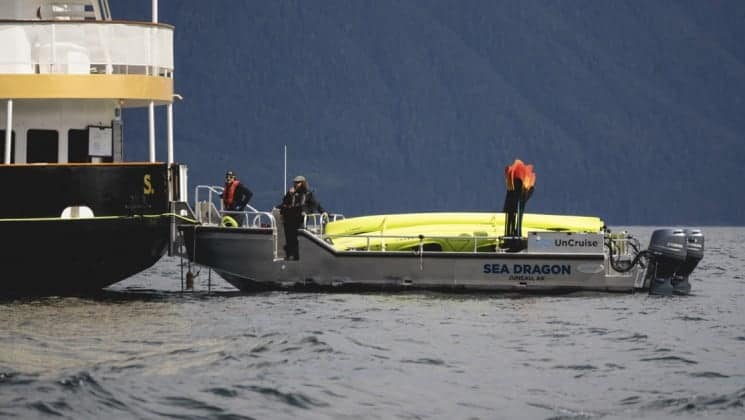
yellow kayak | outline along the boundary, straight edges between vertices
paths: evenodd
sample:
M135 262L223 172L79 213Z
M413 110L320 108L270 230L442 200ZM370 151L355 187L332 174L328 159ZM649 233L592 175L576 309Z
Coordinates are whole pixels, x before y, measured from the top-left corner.
M362 234L346 236L327 236L332 242L334 247L339 250L362 249L381 250L384 246L386 250L418 249L420 241L425 245L432 244L438 244L442 250L453 251L473 251L475 245L479 248L496 244L496 237L502 234L503 227L473 224L472 225L460 224L458 225L422 225L388 229L384 231L376 231L366 232ZM475 243L473 238L479 238ZM423 238L419 238L420 234Z
M330 223L326 227L325 233L337 250L363 249L380 250L411 250L418 249L420 244L444 251L471 251L475 249L492 250L499 236L504 235L504 213L420 213L416 214L403 214L368 216L346 219ZM523 230L526 234L533 231L599 232L604 224L601 219L595 217L534 214L525 214L523 221Z
M391 229L424 225L457 225L461 224L470 225L491 225L502 228L504 224L505 213L468 213L464 212L452 213L443 213L419 213L364 216L345 219L327 224L325 231L327 235L350 235L381 231L385 232ZM579 232L599 232L605 224L599 217L538 214L527 213L523 217L523 228L535 228L545 230Z

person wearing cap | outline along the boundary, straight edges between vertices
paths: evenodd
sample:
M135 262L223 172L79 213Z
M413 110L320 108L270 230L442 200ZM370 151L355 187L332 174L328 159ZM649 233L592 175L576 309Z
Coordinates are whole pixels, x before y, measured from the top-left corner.
M223 192L221 195L224 210L229 211L242 212L252 197L253 195L252 191L237 179L236 175L232 170L228 170L226 173L224 188ZM237 224L240 226L243 220L243 214L233 214L229 216L236 220Z
M324 213L326 212L316 198L307 181L304 176L300 175L293 178L293 186L289 188L282 201L277 207L280 208L284 226L286 259L291 260L297 260L299 256L299 249L297 235L297 231L302 225L305 214Z

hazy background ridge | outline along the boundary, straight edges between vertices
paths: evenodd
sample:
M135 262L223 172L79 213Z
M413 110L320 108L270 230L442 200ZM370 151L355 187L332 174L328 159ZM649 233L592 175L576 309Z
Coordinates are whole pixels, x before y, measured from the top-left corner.
M176 91L186 98L175 106L176 160L189 164L191 184L221 183L225 169L234 169L255 192L252 204L264 209L278 202L282 192L282 145L287 143L290 174L307 175L326 208L349 215L408 211L501 209L504 194L503 167L517 157L535 165L538 176L536 192L527 207L530 212L591 214L603 217L608 224L745 224L743 192L745 151L745 2L739 1L435 1L216 1L160 0L160 21L176 25ZM126 158L147 158L146 111L125 112ZM150 20L150 1L112 3L114 18ZM165 159L163 110L158 111L159 159Z

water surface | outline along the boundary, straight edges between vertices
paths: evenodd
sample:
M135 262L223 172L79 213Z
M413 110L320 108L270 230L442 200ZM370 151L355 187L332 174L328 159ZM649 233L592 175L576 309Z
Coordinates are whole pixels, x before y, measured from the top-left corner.
M276 292L248 295L238 293L214 275L211 293L207 293L207 269L197 277L197 293L180 293L180 259L167 257L150 270L114 286L109 294L88 298L48 298L0 302L0 417L132 418L381 418L553 418L581 419L670 418L745 418L745 319L742 302L745 296L745 228L706 228L706 256L692 277L694 296L662 298L639 294L576 294L561 296L453 295L431 293L365 294L320 294ZM651 228L633 228L633 232L647 239Z

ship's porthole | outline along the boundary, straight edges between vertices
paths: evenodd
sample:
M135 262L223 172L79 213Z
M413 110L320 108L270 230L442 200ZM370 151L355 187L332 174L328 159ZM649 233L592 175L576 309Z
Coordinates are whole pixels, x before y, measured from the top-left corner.
M65 219L94 218L94 213L89 207L85 206L69 206L63 210L62 215L61 213L61 218Z

